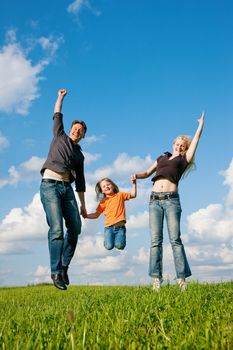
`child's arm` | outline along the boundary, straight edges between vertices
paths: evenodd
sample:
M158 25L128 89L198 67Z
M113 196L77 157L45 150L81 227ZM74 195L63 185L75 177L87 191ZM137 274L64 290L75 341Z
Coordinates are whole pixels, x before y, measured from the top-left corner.
M100 212L99 214L96 210L96 212L88 214L86 214L85 218L92 219L96 219L100 216Z
M130 198L135 198L137 195L137 186L136 179L136 175L132 175L131 178L132 185L132 189L130 193Z

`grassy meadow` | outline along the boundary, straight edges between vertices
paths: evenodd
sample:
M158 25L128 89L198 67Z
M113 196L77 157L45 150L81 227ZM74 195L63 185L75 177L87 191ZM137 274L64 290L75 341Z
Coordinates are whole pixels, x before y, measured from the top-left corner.
M206 284L190 283L187 291L181 292L176 285L166 285L158 292L152 291L151 286L70 286L67 291L61 291L49 285L34 286L11 288L0 288L0 349L14 350L41 349L51 350L60 349L129 349L204 349L229 350L233 349L233 282L214 284Z

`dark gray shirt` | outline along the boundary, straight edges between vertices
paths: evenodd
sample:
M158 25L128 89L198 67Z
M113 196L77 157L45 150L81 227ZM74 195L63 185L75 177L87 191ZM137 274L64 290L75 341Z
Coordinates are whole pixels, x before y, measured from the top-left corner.
M81 150L80 145L74 143L70 137L65 133L63 123L63 117L62 113L55 113L53 119L54 119L53 132L53 139L51 143L47 159L44 164L41 170L41 174L42 176L46 168L59 173L64 173L68 171L71 173L71 183L75 180L75 187L77 192L85 192L86 188L85 184L84 169L84 156Z

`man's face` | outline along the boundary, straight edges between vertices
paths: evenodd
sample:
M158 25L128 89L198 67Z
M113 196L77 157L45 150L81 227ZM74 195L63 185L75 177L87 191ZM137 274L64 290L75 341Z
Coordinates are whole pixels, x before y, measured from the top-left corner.
M82 125L78 123L77 123L73 125L70 131L69 135L72 140L74 143L78 143L85 135L85 131L83 125Z

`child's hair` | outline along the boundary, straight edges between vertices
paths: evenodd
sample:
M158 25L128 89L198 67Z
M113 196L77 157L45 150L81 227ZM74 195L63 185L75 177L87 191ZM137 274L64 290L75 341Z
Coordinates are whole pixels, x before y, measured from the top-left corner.
M111 183L113 187L113 191L114 193L118 193L119 192L119 188L118 187L111 179L107 178L104 178L102 179L96 184L95 189L97 197L97 199L99 199L101 194L104 198L105 196L106 195L102 194L101 186L100 186L102 181L106 181Z
M173 144L175 143L177 139L180 139L186 143L186 149L183 153L182 155L184 155L187 151L190 146L192 140L190 136L186 135L179 135L174 139ZM182 175L181 179L182 178L186 177L191 171L196 169L195 158L193 157L189 163L183 174Z

